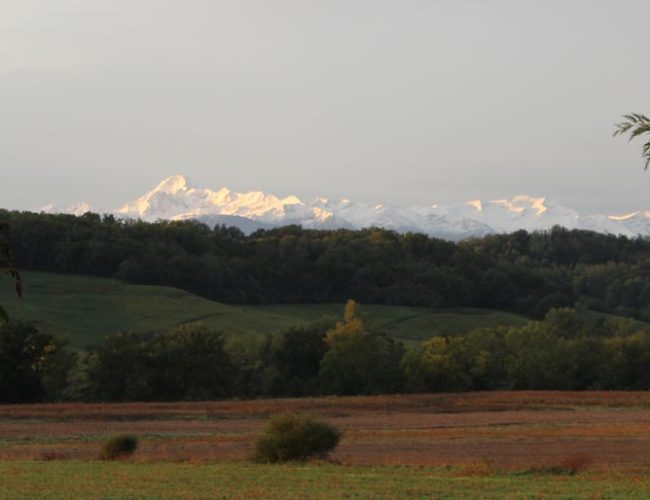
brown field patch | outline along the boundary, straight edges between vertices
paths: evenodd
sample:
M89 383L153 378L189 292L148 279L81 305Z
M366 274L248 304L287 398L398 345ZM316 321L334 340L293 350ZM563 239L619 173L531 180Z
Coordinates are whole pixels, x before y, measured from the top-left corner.
M111 434L130 433L140 436L141 446L129 461L197 461L242 460L248 457L255 437L271 414L286 411L304 411L323 417L344 430L344 438L332 458L344 464L374 465L387 464L430 465L465 465L469 470L480 469L488 463L496 468L521 468L554 465L578 456L590 457L589 468L625 470L645 468L650 464L650 393L624 392L593 392L571 393L544 391L382 396L346 398L318 398L188 403L68 404L0 406L0 460L29 459L41 460L96 459L101 441Z

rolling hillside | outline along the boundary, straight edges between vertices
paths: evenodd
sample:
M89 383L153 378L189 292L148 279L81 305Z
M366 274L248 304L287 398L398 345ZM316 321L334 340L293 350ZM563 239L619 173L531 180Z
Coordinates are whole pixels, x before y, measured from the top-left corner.
M101 341L104 336L120 331L152 332L169 329L179 324L200 321L207 326L218 329L228 336L255 335L275 332L287 327L317 320L323 317L338 318L342 315L342 304L249 306L234 306L210 301L181 290L165 287L130 285L113 279L32 272L24 272L25 298L17 299L7 281L0 288L0 301L12 316L18 319L34 321L46 331L67 336L75 347L81 347ZM412 343L429 338L434 335L462 333L481 326L507 325L521 324L526 321L524 317L508 313L477 309L434 309L413 307L366 305L361 308L361 313L392 336Z

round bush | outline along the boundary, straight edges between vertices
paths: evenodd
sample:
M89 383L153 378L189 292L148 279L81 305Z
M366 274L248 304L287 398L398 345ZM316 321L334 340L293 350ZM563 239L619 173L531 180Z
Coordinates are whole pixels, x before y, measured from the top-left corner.
M114 460L128 456L132 454L136 451L138 444L138 440L136 436L130 435L117 435L112 437L104 443L101 449L100 456L101 460Z
M336 447L341 437L341 433L336 427L303 414L281 414L272 417L263 433L258 438L255 444L254 459L259 462L268 462L273 463L291 461L303 461L311 457L324 457Z

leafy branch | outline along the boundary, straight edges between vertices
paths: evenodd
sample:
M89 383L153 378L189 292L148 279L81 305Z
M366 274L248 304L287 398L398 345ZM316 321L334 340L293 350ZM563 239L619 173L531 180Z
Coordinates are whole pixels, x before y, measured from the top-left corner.
M23 290L22 285L22 279L20 274L13 263L9 246L6 240L2 237L2 233L8 231L8 225L4 223L0 223L0 273L7 275L13 280L16 292L20 298L22 295ZM0 304L0 322L7 322L9 318L5 309Z
M624 121L621 122L615 125L616 129L612 136L625 135L629 135L628 141L630 141L641 135L650 133L650 118L642 114L633 113L631 114L623 115ZM650 140L642 146L642 156L645 160L644 170L648 170L650 166Z

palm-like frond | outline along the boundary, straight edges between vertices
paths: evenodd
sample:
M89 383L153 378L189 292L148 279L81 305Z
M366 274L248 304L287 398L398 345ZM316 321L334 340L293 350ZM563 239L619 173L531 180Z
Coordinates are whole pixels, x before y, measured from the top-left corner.
M623 115L624 121L615 125L616 129L613 135L615 136L628 134L630 141L635 138L644 134L650 134L650 118L642 114L632 113L627 115ZM644 167L647 171L650 166L650 140L642 146L642 156L645 160Z

